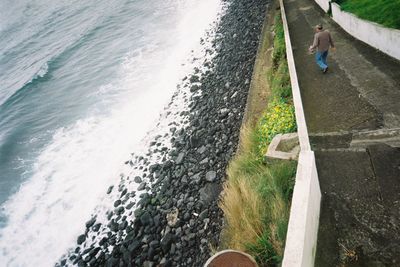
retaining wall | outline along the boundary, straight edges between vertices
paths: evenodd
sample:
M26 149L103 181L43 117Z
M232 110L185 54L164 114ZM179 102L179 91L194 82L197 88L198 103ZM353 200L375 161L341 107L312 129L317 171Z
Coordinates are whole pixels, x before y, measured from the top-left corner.
M314 0L326 13L329 9L329 5L331 5L332 19L342 27L346 32L369 45L378 49L392 57L400 60L400 51L399 47L400 41L400 30L392 29L384 27L376 23L364 20L348 12L342 11L339 5L328 0Z
M282 267L310 267L314 265L317 241L317 237L319 222L320 207L321 195L315 161L314 152L310 151L301 151L299 157L297 169L296 180L293 196L285 248Z
M326 12L328 12L330 3L330 0L315 0L316 3Z
M314 154L311 150L305 118L298 81L288 27L283 0L279 0L285 36L287 58L292 90L300 147L300 151L291 208L282 267L309 267L314 265L319 221L321 196Z
M376 23L375 23L361 19L350 13L341 10L340 6L335 3L331 3L332 13L332 18L347 32L356 38L378 49L392 57L400 60L400 30L386 28ZM315 0L317 2L321 0Z

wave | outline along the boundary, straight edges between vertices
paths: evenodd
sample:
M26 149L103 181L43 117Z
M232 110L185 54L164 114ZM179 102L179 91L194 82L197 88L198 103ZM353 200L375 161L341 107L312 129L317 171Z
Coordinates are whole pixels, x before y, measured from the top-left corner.
M95 27L83 34L77 39L69 45L65 47L60 51L56 54L54 54L46 59L42 61L46 61L35 71L33 75L24 82L9 93L5 95L4 99L0 99L0 106L7 104L8 101L12 101L17 98L30 87L38 82L46 81L53 71L63 64L64 60L70 57L70 55L86 42L86 40L92 36L102 28L100 27Z
M21 88L22 88L27 85L34 82L36 80L41 79L39 78L44 78L49 71L49 67L48 62L50 61L46 62L42 65L41 66L37 71L32 77L32 78L25 83Z
M31 78L22 83L22 86L8 93L4 93L4 99L0 99L0 107L5 104L9 101L15 98L20 92L24 91L24 89L32 84L45 78L49 71L49 62L45 62L44 64L39 67L39 68Z
M58 27L62 25L45 25L46 29L42 29L28 37L31 39L21 39L11 47L7 48L7 51L3 52L3 56L7 56L10 61L16 62L20 61L19 67L9 69L7 75L13 78L9 84L3 83L4 87L0 93L0 107L8 101L13 99L18 96L33 84L39 81L44 81L54 68L62 65L62 61L66 59L100 31L107 26L108 15L104 17L96 17L88 22L82 22L84 25L81 30L71 30L65 34L66 38L60 35L58 39L55 35L58 31L48 29L49 26ZM39 48L35 44L35 39L38 43L43 42L44 46ZM77 15L73 13L63 19L64 22L70 17ZM77 23L73 28L79 28ZM10 77L4 76L6 80ZM34 57L39 57L35 61ZM62 23L61 19L58 23ZM42 55L39 54L43 51Z
M111 206L113 204L105 193L109 185L118 183L123 164L132 151L136 152L145 146L147 133L152 130L163 109L170 100L180 79L184 77L188 65L182 66L182 62L190 62L192 58L191 49L198 49L200 38L218 14L219 2L213 0L196 2L181 11L187 13L181 20L175 38L177 42L167 51L160 52L156 47L150 46L148 51L134 50L124 61L122 67L122 80L117 82L117 87L127 91L127 95L106 115L90 115L73 123L69 126L58 128L49 144L45 146L36 159L32 175L3 206L8 222L6 226L0 230L0 262L6 266L54 266L55 261L76 243L76 237L84 230L86 222L99 205ZM159 69L155 70L150 63L145 74L152 77L149 81L153 86L141 86L139 90L136 81L141 78L135 70L142 60L163 61ZM50 76L64 56L69 57L71 51L78 43L48 63L40 74L44 76L34 78L33 83ZM197 21L195 30L188 22ZM176 115L182 107L177 105ZM101 90L111 90L107 86ZM146 54L155 54L154 58Z

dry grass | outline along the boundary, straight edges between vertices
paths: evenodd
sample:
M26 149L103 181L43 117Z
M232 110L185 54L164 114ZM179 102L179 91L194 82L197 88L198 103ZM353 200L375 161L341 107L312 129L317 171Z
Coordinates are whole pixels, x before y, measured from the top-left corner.
M243 177L241 179L231 180L226 183L224 189L225 194L222 202L221 203L221 207L224 212L226 219L229 223L226 230L227 236L226 237L228 241L226 245L230 248L245 251L247 250L246 244L256 243L263 231L262 214L264 214L263 209L262 200L259 195L255 194L249 180Z
M220 206L224 212L226 224L223 235L224 247L244 251L254 256L261 265L266 264L273 266L278 263L282 258L289 214L289 204L294 181L293 179L296 165L295 162L277 162L273 164L267 165L260 158L255 147L255 133L247 128L243 129L241 137L242 151L230 163L227 172L229 178L225 185Z

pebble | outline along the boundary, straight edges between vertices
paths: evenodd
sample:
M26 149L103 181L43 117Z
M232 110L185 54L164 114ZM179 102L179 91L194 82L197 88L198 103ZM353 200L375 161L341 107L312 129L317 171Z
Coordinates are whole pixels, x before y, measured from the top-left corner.
M122 198L114 202L114 210L107 213L109 223L105 223L99 232L101 224L95 224L95 217L88 221L88 232L101 235L98 245L102 250L99 257L91 254L97 253L94 249L84 252L78 247L59 261L65 265L73 261L77 265L90 263L91 266L126 266L126 262L129 257L133 266L156 266L161 263L172 266L202 266L209 257L209 240L213 240L220 235L222 224L222 213L218 206L218 201L227 165L237 147L241 123L258 45L258 41L268 0L226 0L227 8L220 22L215 39L208 37L204 41L211 40L213 48L207 54L214 54L214 60L203 62L208 68L196 70L194 74L188 76L180 86L191 92L186 95L188 110L172 111L176 102L171 102L171 111L180 113L182 120L170 123L168 139L172 144L167 146L163 142L164 132L151 141L152 147L146 155L132 157L132 161L127 162L141 174L132 178L140 190L148 190L139 196L139 201L135 204L133 191L129 193L125 184L130 182L127 176L121 176L121 183L118 189ZM87 235L83 234L77 238L78 246L86 241ZM160 154L158 162L151 161L150 155ZM114 187L110 186L106 193L110 195ZM188 122L184 127L179 126L182 121Z

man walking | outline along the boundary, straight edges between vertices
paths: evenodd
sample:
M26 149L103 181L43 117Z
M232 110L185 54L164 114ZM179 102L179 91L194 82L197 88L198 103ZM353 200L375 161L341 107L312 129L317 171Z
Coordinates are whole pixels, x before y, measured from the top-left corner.
M318 65L324 73L326 73L328 69L327 61L328 51L330 46L335 51L335 47L331 36L329 32L329 31L323 29L323 28L322 24L320 24L315 27L315 31L314 40L312 46L309 47L309 51L312 52L316 49L317 49L316 54L316 61Z

